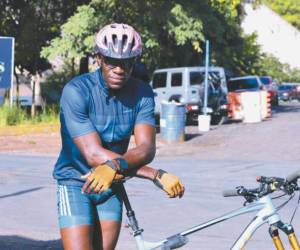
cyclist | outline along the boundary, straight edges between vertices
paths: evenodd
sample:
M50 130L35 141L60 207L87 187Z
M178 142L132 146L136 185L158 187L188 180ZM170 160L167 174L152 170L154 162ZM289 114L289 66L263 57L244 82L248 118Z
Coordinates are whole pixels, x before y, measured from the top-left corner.
M64 87L60 103L60 112L62 147L61 151L55 166L53 174L58 183L58 211L60 231L65 249L101 249L105 250L114 249L119 235L122 213L122 203L118 190L118 183L113 181L121 179L128 175L150 179L171 197L181 197L184 192L184 188L178 177L164 171L155 169L145 165L153 160L155 153L155 130L153 93L149 85L139 80L130 77L132 68L137 57L141 55L142 47L140 35L130 26L126 24L111 24L102 28L95 36L96 60L100 68L94 72L81 75L73 79ZM136 146L128 149L129 141L133 132Z

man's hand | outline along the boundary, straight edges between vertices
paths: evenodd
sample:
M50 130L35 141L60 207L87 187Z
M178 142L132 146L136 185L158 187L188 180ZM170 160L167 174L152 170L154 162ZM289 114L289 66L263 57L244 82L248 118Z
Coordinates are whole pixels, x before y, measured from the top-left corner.
M82 179L86 179L86 181L82 189L82 193L83 192L91 193L93 191L97 193L103 192L107 190L111 185L117 174L117 171L108 165L104 164L92 169L89 173L81 177Z
M183 196L185 188L181 182L178 177L166 172L163 170L159 169L157 174L153 181L155 185L162 189L163 190L168 194L169 198L173 198L177 197L181 198Z
M122 174L117 173L114 178L114 181L120 181L124 180L125 176Z

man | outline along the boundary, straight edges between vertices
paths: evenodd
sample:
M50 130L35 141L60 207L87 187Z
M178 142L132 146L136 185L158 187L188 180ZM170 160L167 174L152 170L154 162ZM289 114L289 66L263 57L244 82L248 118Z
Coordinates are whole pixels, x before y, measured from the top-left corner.
M74 78L64 88L61 100L60 118L61 124L62 149L56 164L53 175L58 182L58 203L60 231L65 249L78 249L87 250L97 249L110 250L115 248L120 230L122 211L122 201L118 191L118 184L114 181L119 180L128 175L150 179L171 197L181 197L185 189L177 177L162 170L157 170L145 165L153 160L155 153L155 134L153 93L149 85L130 77L135 60L142 53L142 45L140 36L131 26L124 24L112 24L106 26L97 33L95 41L96 47L96 59L100 70ZM136 146L132 149L126 150L133 132Z

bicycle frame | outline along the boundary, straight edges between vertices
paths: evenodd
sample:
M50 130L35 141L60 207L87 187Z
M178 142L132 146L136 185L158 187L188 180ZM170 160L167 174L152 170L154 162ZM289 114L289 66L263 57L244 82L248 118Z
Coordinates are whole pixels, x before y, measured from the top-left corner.
M276 208L275 208L269 195L264 196L238 209L216 218L169 237L156 242L149 242L144 240L142 235L143 229L139 228L137 220L129 202L127 194L122 183L120 187L121 194L126 208L129 221L129 225L133 231L133 235L136 241L137 247L138 250L152 250L161 247L161 249L166 250L178 248L186 244L187 240L186 236L206 228L240 215L252 212L257 212L253 219L235 242L231 248L233 250L239 250L243 248L258 228L267 222L270 226L269 233L273 240L275 246L277 250L285 250L279 236L278 229L282 230L288 237L293 250L300 250L299 244L291 225L282 223Z

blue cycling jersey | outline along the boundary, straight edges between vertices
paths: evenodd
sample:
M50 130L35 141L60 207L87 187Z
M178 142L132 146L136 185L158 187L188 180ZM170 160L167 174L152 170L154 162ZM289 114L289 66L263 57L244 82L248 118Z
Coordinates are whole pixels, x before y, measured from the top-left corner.
M149 124L155 127L154 110L154 96L151 87L147 84L134 78L130 78L120 91L111 91L106 85L100 70L79 76L73 79L64 87L60 103L60 116L61 128L62 148L59 156L54 168L53 175L59 184L83 185L84 181L79 177L91 170L86 161L73 141L73 138L93 132L97 132L102 142L103 147L107 149L122 155L127 151L130 137L136 124Z

